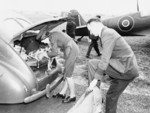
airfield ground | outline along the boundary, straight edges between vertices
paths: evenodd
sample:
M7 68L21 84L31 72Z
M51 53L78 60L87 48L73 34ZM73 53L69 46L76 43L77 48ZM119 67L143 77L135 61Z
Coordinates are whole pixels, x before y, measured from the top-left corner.
M149 113L150 109L150 37L125 37L125 38L129 44L130 44L136 55L141 72L141 76L132 82L128 88L127 86L127 88L121 96L118 103L118 113ZM67 111L76 103L64 104L63 104L61 99L56 99L52 98L48 99L45 97L43 97L38 100L28 104L7 105L0 105L0 113L67 113ZM79 46L81 51L80 55L80 59L78 60L77 65L74 72L74 79L76 83L76 88L77 100L82 95L87 87L87 80L80 76L79 75L81 71L82 70L78 67L82 64L85 63L86 59L85 56L87 49L89 43L84 39L78 44ZM94 50L92 50L91 55L91 57L96 58L96 54ZM105 88L104 86L104 94L105 94L108 88L108 84L107 83ZM60 86L53 92L57 92L61 87L61 84Z
M134 80L124 92L119 99L118 106L118 113L150 113L150 37L143 37L139 36L141 37L124 37L131 46L136 55L140 70L140 77ZM43 97L38 100L28 104L7 105L0 105L0 113L67 113L67 111L76 103L63 104L61 99L56 99L52 98L48 99L45 97ZM82 71L79 67L86 62L85 53L86 55L87 49L87 48L89 44L85 38L78 44L81 52L80 57L75 68L74 75L74 79L76 83L76 88L77 100L82 95L87 87L87 81L83 77L79 76L81 71ZM25 12L27 13L22 12L21 13L25 14L25 16L32 20L32 22L39 20L43 19L45 17L39 13L35 15L36 14ZM92 50L91 55L91 57L96 58L96 54L94 50ZM109 85L107 83L104 88L104 94L106 93ZM60 89L62 84L58 85L60 86L53 92L57 92ZM47 14L48 18L49 14Z

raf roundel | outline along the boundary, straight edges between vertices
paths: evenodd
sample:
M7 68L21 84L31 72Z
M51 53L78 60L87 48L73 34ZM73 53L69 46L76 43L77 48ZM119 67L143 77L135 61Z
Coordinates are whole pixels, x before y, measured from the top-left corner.
M125 16L127 17L123 17L119 19L118 23L118 27L121 31L126 32L131 31L133 29L134 25L134 19L130 16Z

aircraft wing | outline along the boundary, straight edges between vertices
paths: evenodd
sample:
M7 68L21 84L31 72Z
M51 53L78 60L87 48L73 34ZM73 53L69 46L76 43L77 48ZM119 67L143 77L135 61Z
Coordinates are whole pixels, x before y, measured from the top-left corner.
M88 30L86 26L86 25L82 26L78 26L75 31L76 36L88 36L89 32L88 34Z

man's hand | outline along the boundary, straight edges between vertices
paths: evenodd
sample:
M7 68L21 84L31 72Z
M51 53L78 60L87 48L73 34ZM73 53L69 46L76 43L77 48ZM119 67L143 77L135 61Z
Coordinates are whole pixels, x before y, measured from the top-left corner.
M91 92L92 92L94 88L97 84L98 80L94 79L90 84L89 86L86 90L85 94L87 95Z

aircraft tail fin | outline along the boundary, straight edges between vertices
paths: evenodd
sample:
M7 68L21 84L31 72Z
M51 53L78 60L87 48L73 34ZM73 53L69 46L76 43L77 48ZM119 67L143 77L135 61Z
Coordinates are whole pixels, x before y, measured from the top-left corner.
M77 27L79 26L83 26L86 25L86 22L81 15L82 14L78 14L80 13L76 10L71 10L68 12L61 12L61 16L64 17L71 16L71 18L73 18L75 22Z
M82 14L78 14L80 13L76 10L70 10L71 15L75 20L75 21L77 28L78 26L82 26L86 25L86 22L81 15Z
M86 22L83 18L79 13L77 10L71 10L68 12L62 12L61 15L63 17L71 17L74 21L76 24L76 31L75 32L76 36L88 36L89 34L89 33L86 26L87 23Z
M138 13L140 10L139 9L139 5L138 0L137 1L137 9Z

